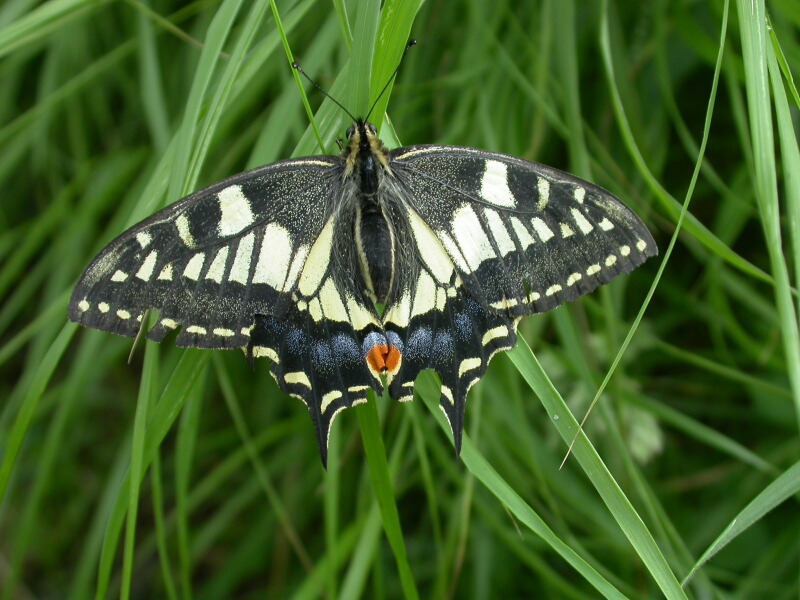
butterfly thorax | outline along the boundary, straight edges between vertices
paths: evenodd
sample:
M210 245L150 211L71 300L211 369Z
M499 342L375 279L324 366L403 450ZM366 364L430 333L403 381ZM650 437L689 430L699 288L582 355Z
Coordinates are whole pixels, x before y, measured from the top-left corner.
M356 217L354 225L354 237L357 245L360 268L367 293L376 301L385 303L391 290L395 271L395 233L385 212L385 207L381 201L382 182L389 168L386 148L377 136L377 132L375 126L360 119L348 129L348 143L342 154L346 160L345 177L357 178L358 200L356 206Z

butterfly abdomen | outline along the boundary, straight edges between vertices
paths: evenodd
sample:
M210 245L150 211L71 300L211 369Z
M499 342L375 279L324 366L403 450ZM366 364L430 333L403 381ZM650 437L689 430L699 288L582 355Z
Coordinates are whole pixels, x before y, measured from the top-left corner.
M377 196L361 196L357 210L357 216L355 226L355 235L362 272L368 292L379 302L385 302L390 292L395 270L395 238L393 230L377 200Z

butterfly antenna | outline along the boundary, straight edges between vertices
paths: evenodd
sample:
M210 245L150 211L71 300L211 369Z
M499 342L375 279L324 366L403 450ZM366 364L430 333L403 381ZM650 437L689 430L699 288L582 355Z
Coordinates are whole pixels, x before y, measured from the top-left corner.
M333 97L324 89L313 80L310 76L306 74L297 61L294 61L291 66L294 68L302 75L316 88L343 110L354 122L358 120L344 107L344 106Z
M411 39L408 43L394 72L390 77L371 107L364 121L368 121L371 114L380 99L387 90L389 86L395 79L405 56L412 47L417 44L417 39Z

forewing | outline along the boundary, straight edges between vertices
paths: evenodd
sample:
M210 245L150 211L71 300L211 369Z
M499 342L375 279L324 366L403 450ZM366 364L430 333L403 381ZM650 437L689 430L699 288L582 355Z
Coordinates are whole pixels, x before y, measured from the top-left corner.
M159 311L158 321L147 337L159 342L173 329L180 328L177 345L210 348L247 347L256 315L281 316L289 308L293 291L312 246L325 225L343 168L338 157L314 157L280 162L240 174L202 190L166 208L127 230L102 250L83 273L71 296L69 318L82 325L132 337L139 331L145 310Z
M466 148L435 146L415 146L392 150L389 161L399 186L414 209L430 226L450 257L469 292L486 308L513 316L546 311L589 292L620 274L629 272L658 252L654 240L641 220L618 199L605 190L562 171L509 156Z

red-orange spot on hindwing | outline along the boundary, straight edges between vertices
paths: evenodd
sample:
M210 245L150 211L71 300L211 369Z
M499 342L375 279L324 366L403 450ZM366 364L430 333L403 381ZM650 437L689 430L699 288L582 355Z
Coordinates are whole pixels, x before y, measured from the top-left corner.
M371 370L382 375L388 373L395 374L400 365L402 356L398 348L384 344L375 344L367 353L366 359Z
M402 357L400 350L394 346L390 346L387 355L385 359L385 363L386 369L390 374L395 374L397 371L399 369Z

